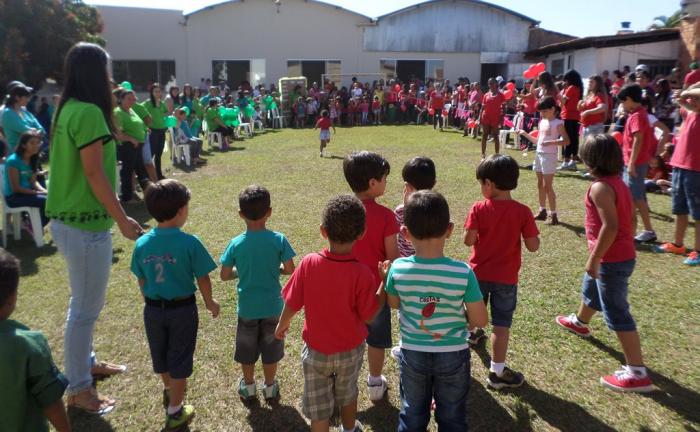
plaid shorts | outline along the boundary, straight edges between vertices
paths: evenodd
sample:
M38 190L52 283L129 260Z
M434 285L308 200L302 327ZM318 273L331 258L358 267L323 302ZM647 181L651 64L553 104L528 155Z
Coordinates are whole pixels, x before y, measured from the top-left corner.
M334 406L343 407L358 399L358 379L365 351L365 344L363 343L351 350L329 355L324 354L312 349L305 344L302 351L302 364L304 376L304 388L302 410L303 414L311 420L323 420L328 419L333 415Z

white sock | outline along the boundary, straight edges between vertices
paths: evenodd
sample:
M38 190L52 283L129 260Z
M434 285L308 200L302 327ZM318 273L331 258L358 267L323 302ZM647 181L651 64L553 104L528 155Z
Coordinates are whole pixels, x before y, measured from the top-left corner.
M556 215L557 213L557 211L555 210L551 210L550 213L550 215Z
M647 371L646 367L642 366L636 366L628 365L629 370L631 371L637 376L641 378L645 378L647 375Z
M180 404L176 406L168 406L167 410L167 414L170 415L172 415L176 413L182 408L182 404Z
M581 327L586 327L587 325L587 324L582 322L578 319L577 315L574 315L573 323L578 326Z
M546 210L546 208L541 206L539 208L540 212L544 210Z
M496 375L500 377L503 373L505 367L505 363L496 363L492 361L491 360L490 367L490 372L492 372L496 373Z
M379 376L370 376L372 375L368 376L368 383L370 386L381 385L382 383L381 375Z

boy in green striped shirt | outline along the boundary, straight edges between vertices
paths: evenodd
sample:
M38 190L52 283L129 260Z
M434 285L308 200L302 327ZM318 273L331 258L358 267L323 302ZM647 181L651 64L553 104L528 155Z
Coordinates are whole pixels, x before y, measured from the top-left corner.
M400 231L414 246L416 252L414 256L396 259L391 266L386 260L379 269L384 278L388 305L400 311L401 352L400 371L402 408L399 419L399 431L426 430L430 417L431 399L436 402L436 420L440 430L467 430L466 402L470 383L470 359L465 306L470 326L486 325L487 313L475 275L467 264L444 256L444 246L453 229L447 202L441 194L431 191L417 191L410 196L404 208L404 224Z

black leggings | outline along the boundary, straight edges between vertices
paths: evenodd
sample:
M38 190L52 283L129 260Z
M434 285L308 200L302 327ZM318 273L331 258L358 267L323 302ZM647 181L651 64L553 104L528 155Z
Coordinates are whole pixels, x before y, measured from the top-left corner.
M577 157L578 153L579 145L579 122L576 120L564 120L565 129L569 139L569 144L563 148L563 154L564 158L569 159L573 157Z
M138 179L142 187L149 180L143 162L141 144L136 147L130 142L122 142L117 147L117 152L118 160L121 161L121 168L119 173L121 186L120 195L120 201L125 202L131 200L133 192L132 178L135 170Z
M164 178L161 169L161 159L164 149L165 139L165 135L166 129L151 129L150 138L149 136L151 152L154 159L154 163L156 172L156 175L159 180Z

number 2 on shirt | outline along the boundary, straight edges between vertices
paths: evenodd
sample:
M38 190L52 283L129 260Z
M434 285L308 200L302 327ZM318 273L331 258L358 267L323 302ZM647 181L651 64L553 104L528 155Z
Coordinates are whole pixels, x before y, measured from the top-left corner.
M157 263L155 264L156 274L156 283L164 283L165 281L163 274L164 272L164 268L163 263Z

